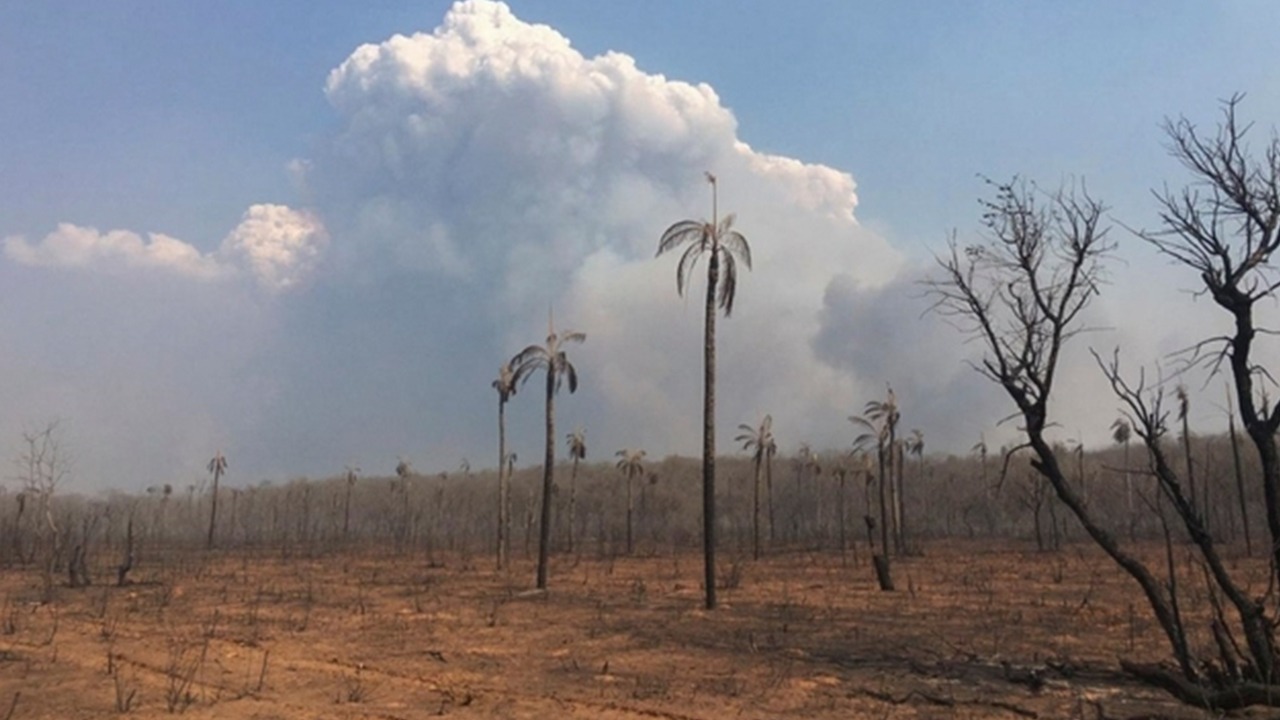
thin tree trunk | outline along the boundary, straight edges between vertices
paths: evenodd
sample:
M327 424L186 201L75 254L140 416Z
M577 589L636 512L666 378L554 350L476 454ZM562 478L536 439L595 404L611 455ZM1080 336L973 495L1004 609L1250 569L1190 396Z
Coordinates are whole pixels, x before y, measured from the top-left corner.
M896 547L899 556L906 555L906 535L904 506L905 502L905 454L903 450L902 443L898 443L894 451L896 455L896 490L894 498L894 505L896 540Z
M1183 445L1185 460L1186 474L1189 490L1189 497L1193 505L1198 504L1200 501L1197 491L1192 459L1191 437L1189 433L1189 421L1188 417L1189 413L1184 413L1182 418L1183 438Z
M881 546L879 555L873 553L873 563L880 589L884 591L893 591L889 557L889 531L888 527L889 515L886 498L887 485L891 483L891 477L886 477L886 463L884 442L880 442L878 449L879 481L879 500L881 523ZM892 429L889 436L892 437Z
M841 556L843 561L848 548L847 541L847 518L846 495L846 475L842 472L839 476L839 514L838 518L839 526L839 537Z
M573 459L569 492L568 515L568 552L572 555L576 546L576 478L578 473L579 457L575 454Z
M633 501L633 480L634 474L630 468L626 472L626 551L629 557L634 553L633 530L634 502Z
M1130 539L1135 541L1136 537L1136 518L1134 504L1134 493L1132 477L1130 470L1129 462L1130 440L1126 437L1123 447L1124 452L1123 456L1123 460L1125 468L1125 476L1126 499Z
M763 450L758 448L754 466L753 513L753 558L758 561L761 556L761 535L760 531L761 509L761 465Z
M1252 556L1252 543L1247 502L1240 454L1236 430L1234 424L1234 415L1229 409L1229 439L1232 447L1233 463L1235 478L1247 555Z
M509 488L507 470L505 432L505 406L506 402L500 395L498 416L499 444L498 482L498 509L496 559L498 570L506 569L508 563L509 543L509 504L508 500Z
M540 521L537 578L536 587L544 590L547 586L549 542L550 542L551 496L552 492L555 454L554 438L554 396L556 371L554 357L548 359L546 378L546 436L541 510Z
M772 480L773 476L772 471L772 453L767 452L765 463L766 491L767 518L768 520L768 544L770 549L774 548L775 540L775 517L773 496L774 497Z
M214 545L218 498L219 482L221 473L220 469L215 469L213 476L213 483L210 518L207 536L207 549L212 549Z
M715 359L716 292L719 278L719 263L718 248L713 248L709 259L705 306L704 367L703 470L703 505L705 607L713 610L717 605L715 557L716 546L715 473ZM713 223L715 213L713 208Z

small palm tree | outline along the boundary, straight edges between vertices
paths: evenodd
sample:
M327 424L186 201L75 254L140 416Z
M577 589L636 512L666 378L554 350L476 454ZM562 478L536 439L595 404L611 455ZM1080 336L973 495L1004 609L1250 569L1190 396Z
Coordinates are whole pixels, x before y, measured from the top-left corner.
M845 562L845 555L848 549L847 534L847 507L846 490L848 470L842 462L832 470L832 475L837 479L837 518L839 538L839 545L842 561Z
M917 428L912 428L908 437L904 438L902 448L905 455L913 455L917 461L917 487L923 487L925 475L924 439L923 432ZM903 537L904 548L907 543L907 524L905 494L905 484L902 488L902 496L900 500L902 508L902 514L900 531Z
M541 503L539 542L539 554L536 585L538 589L545 589L547 585L551 502L555 458L554 397L566 379L570 393L576 392L578 382L576 369L568 359L565 346L571 343L581 343L587 338L584 333L568 331L561 333L555 331L553 322L549 322L548 335L544 345L530 345L513 357L511 361L518 382L524 383L535 370L541 369L545 370L545 421L546 429L543 485Z
M715 539L715 325L717 308L723 310L727 318L731 313L736 293L737 263L740 259L750 270L751 264L750 248L745 236L733 228L734 214L719 219L716 177L708 172L706 177L712 188L713 211L710 221L684 220L672 225L660 236L657 256L687 245L677 265L677 291L683 295L698 259L706 255L708 262L705 302L704 366L703 471L703 510L706 608L712 609L716 606Z
M496 552L498 569L504 569L507 565L510 554L510 477L507 460L505 430L505 405L516 394L517 386L515 370L511 362L507 361L500 366L498 376L491 384L498 396L498 432L499 452L498 475L498 519Z
M1190 502L1193 508L1202 501L1198 498L1192 458L1191 436L1189 430L1189 398L1187 389L1185 385L1179 384L1175 389L1175 394L1178 404L1178 418L1182 427L1182 440ZM1205 514L1202 519L1207 527L1208 521L1208 503L1206 502L1199 507ZM1205 494L1208 492L1206 483Z
M570 458L572 462L571 478L569 486L568 551L573 554L575 548L577 519L576 510L576 479L578 472L579 462L585 458L587 450L585 439L585 430L580 426L566 436Z
M1111 426L1113 441L1123 446L1124 479L1126 491L1126 506L1129 517L1131 537L1134 532L1133 524L1135 519L1134 510L1133 488L1131 474L1129 468L1129 453L1132 434L1132 428L1127 418L1121 417L1115 420Z
M633 536L633 516L634 512L633 491L633 478L644 475L644 466L643 461L646 454L644 450L623 449L616 452L615 456L620 458L615 465L626 477L626 530L627 554L631 555L634 551Z
M753 510L753 558L759 560L761 553L760 523L761 519L761 491L762 467L768 455L770 446L775 446L772 434L772 418L767 413L756 427L743 423L739 425L740 432L734 441L742 444L743 449L751 453L754 467Z
M218 451L208 463L207 467L213 478L212 496L210 518L207 536L207 550L214 547L216 521L220 479L227 469L228 464L222 452Z
M358 479L358 475L360 471L359 467L346 466L345 478L346 484L344 506L343 536L344 540L349 537L351 500L353 489Z
M866 404L863 416L851 416L848 420L868 431L855 439L855 447L865 447L874 443L877 451L878 469L878 488L881 544L880 555L873 554L873 561L881 589L887 591L893 589L890 571L889 554L889 506L886 495L888 486L892 486L892 477L894 454L897 445L895 432L899 417L895 395L890 387L886 399L882 401L871 401Z

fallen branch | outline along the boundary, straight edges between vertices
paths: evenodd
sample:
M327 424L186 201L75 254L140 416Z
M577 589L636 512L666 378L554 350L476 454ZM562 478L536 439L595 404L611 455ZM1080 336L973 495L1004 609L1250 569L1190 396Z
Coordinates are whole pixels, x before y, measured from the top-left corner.
M1124 671L1139 681L1166 691L1185 704L1217 711L1231 711L1255 706L1280 707L1280 686L1251 682L1241 682L1226 688L1212 688L1194 684L1158 665L1144 664L1121 661L1121 666Z
M914 699L918 699L926 703L943 707L954 707L958 705L981 706L990 707L1007 711L1022 717L1034 719L1039 718L1038 712L1020 707L1014 704L998 700L967 700L948 697L913 689L900 697L896 697L887 692L865 689L860 689L854 692L879 701L894 705L905 705Z

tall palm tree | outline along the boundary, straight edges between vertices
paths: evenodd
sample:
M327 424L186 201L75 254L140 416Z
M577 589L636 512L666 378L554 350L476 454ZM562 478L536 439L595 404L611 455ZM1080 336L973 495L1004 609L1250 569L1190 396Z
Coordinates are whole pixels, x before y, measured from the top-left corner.
M213 485L210 518L207 536L207 549L212 549L214 545L214 539L219 491L219 480L226 470L228 465L223 453L219 450L207 465L208 470L213 476Z
M626 477L626 528L627 554L631 555L634 551L633 538L633 516L634 512L633 491L633 479L644 474L644 466L643 461L646 454L644 450L623 449L616 452L615 456L620 458L615 465Z
M762 467L771 446L775 446L772 434L772 418L767 413L756 428L744 423L738 426L740 432L734 441L742 444L743 449L751 453L754 467L753 510L753 558L759 560L761 553L760 531L761 509L760 497L761 493Z
M706 177L712 188L712 215L710 221L682 220L668 227L659 238L657 256L687 245L677 265L677 290L682 296L698 259L705 255L708 261L705 301L704 364L703 468L703 509L706 607L711 610L716 606L715 539L715 330L717 308L722 309L727 317L731 314L736 293L737 263L740 259L750 270L751 264L750 247L744 235L733 228L734 214L719 219L716 177L708 172Z
M554 398L566 378L570 394L575 392L578 382L576 369L568 359L565 346L571 343L581 343L587 338L584 333L568 331L561 333L555 331L553 321L549 321L548 334L544 345L530 345L513 357L511 361L517 380L523 384L535 370L545 369L545 452L539 535L539 553L536 585L539 590L547 587L548 558L550 538L551 504L555 456Z
M566 436L570 458L572 462L571 480L569 486L568 535L568 550L571 554L575 548L577 515L576 514L576 479L578 472L579 462L585 458L587 450L585 439L585 430L580 426Z
M498 440L499 444L498 489L497 566L500 570L506 568L510 555L510 473L508 468L505 433L505 405L517 392L517 378L511 361L506 361L500 366L498 376L491 384L498 396Z

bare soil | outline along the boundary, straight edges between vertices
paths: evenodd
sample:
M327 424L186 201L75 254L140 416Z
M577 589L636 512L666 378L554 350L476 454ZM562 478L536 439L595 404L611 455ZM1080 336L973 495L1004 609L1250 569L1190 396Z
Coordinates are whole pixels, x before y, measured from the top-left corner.
M350 553L313 559L191 553L140 568L129 587L60 588L54 604L39 605L39 575L11 570L0 576L0 720L18 695L12 718L245 718L267 720L454 717L459 718L1065 718L1206 717L1120 675L1117 658L1160 659L1168 654L1135 585L1092 547L1080 546L1049 554L1008 546L947 541L894 564L895 593L878 592L867 558L815 552L782 552L757 563L722 556L722 608L710 613L701 608L700 556L687 552L635 559L555 558L550 592L530 592L534 569L527 560L500 574L489 557L438 556L434 567L423 558Z

